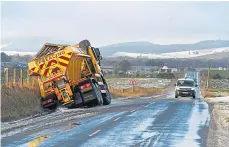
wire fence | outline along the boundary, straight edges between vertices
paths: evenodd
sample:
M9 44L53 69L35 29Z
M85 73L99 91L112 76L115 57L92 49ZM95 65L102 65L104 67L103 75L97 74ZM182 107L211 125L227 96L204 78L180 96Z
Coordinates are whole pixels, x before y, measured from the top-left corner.
M119 96L140 96L154 94L162 94L160 93L165 92L166 88L146 88L137 86L133 86L132 88L121 89L117 89L111 86L109 86L109 89L112 94Z
M28 73L28 69L22 68L3 68L5 69L1 70L1 85L4 86L14 86L27 87L31 87L35 88L37 85L38 81L36 77L30 77Z
M1 72L1 84L2 86L13 87L17 86L18 87L27 87L35 89L39 88L38 83L38 79L35 77L30 77L29 74L28 69L22 68L16 68L12 69L8 68L4 68ZM145 88L137 86L133 86L132 88L121 89L117 89L111 86L109 86L109 89L111 93L117 95L126 96L143 95L150 94L155 93L153 94L158 94L164 91L166 89L164 88Z

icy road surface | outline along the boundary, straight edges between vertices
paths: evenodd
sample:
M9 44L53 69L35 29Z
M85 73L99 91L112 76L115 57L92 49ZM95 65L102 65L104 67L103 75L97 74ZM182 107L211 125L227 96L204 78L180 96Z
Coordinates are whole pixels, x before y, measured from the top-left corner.
M189 146L194 147L205 146L206 130L207 130L210 117L208 111L208 105L200 98L199 87L197 87L198 94L196 99L188 98L181 98L175 99L173 90L172 92L164 95L131 99L121 99L113 100L112 104L108 106L97 107L88 109L87 108L70 110L62 108L56 112L40 117L21 120L9 123L2 124L2 146L11 147L20 146L25 147L29 146L54 147L122 147L130 146L143 147L168 147L172 146L185 147ZM198 73L188 73L190 76L197 77L198 82L199 80Z

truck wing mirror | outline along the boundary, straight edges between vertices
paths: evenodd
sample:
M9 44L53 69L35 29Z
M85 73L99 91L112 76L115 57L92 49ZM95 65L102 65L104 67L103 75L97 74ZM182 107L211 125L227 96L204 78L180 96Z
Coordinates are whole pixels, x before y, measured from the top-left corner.
M94 48L95 53L98 60L102 60L102 58L99 48Z

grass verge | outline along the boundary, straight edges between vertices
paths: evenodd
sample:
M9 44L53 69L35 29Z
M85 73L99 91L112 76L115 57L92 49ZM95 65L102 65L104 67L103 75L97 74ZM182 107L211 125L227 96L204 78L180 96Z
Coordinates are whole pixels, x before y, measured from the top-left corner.
M40 95L39 90L34 89L30 88L23 88L16 86L11 87L3 86L2 85L1 92L1 120L2 122L15 120L20 118L29 116L33 115L42 111L40 107Z
M119 97L127 97L132 96L130 97L139 96L146 96L154 94L160 94L164 92L166 90L163 88L144 88L136 87L135 89L131 88L127 89L122 89L120 90L111 88L110 91L112 95L112 96Z
M202 95L205 99L206 98L212 97L210 98L215 97L220 97L229 96L229 89L224 90L226 89L205 89L203 88L201 89Z

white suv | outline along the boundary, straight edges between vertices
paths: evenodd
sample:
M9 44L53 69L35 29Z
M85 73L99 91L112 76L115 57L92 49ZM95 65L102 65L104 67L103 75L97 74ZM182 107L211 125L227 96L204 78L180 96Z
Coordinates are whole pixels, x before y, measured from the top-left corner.
M196 98L196 88L194 88L198 86L194 80L190 78L181 78L183 79L178 79L177 83L175 85L175 98L178 98L178 96L183 96L181 97L186 96L186 97L188 96L192 96L190 97Z

